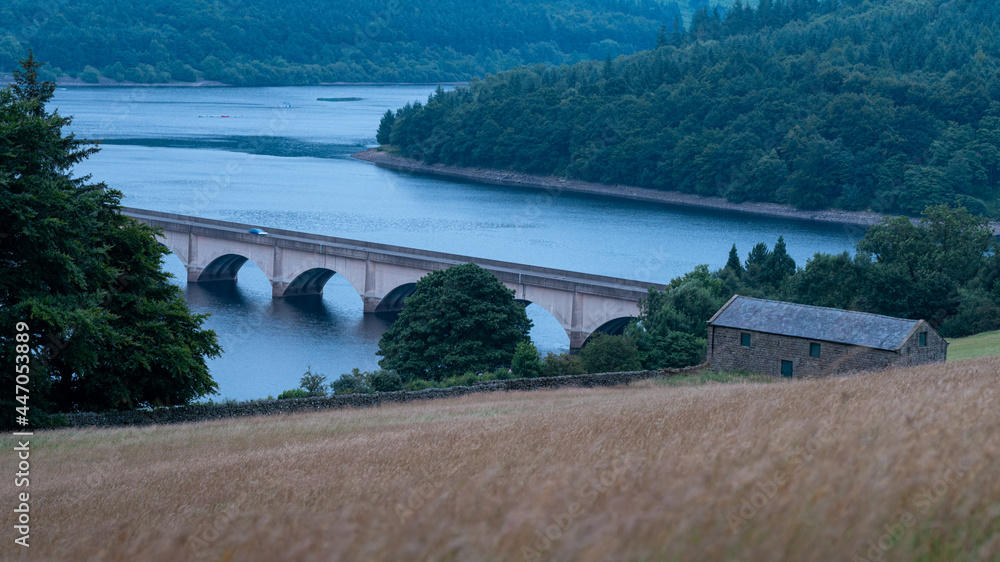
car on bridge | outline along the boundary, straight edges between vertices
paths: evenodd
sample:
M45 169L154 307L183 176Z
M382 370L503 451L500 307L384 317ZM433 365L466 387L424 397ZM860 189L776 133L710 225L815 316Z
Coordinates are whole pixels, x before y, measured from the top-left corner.
M262 229L258 228L252 228L247 231L252 234L263 235L268 235L268 233Z

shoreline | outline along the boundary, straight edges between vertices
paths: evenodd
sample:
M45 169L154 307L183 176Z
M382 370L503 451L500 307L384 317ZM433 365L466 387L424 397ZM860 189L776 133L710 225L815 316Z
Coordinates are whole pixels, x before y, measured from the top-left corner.
M495 169L467 167L439 164L430 165L416 160L390 154L374 148L350 155L356 159L369 162L379 167L404 172L489 185L538 189L556 193L569 192L661 204L731 212L766 217L797 220L829 224L850 225L868 228L884 218L895 216L867 211L851 211L832 209L808 211L784 204L757 202L734 203L717 196L705 196L675 191L663 191L654 189L622 185L614 185ZM990 225L995 235L1000 235L1000 222L990 221Z
M355 159L369 162L380 167L392 170L483 184L544 190L552 192L570 192L677 206L726 211L768 217L867 227L876 223L887 215L871 212L859 212L829 209L807 212L785 204L755 202L733 203L721 197L709 197L675 191L662 191L653 189L621 185L610 185L564 178L485 168L470 168L440 164L429 165L419 161L386 153L373 148L351 155ZM1000 225L994 225L995 232Z
M64 76L56 79L55 83L57 87L179 87L183 88L220 87L227 88L250 87L347 87L358 86L431 86L436 85L448 87L457 87L468 86L469 82L338 82L321 82L316 84L301 86L239 86L216 81L204 80L193 82L179 82L140 83L126 81L120 82L101 77L98 83L87 83L77 78ZM7 83L12 83L12 80L0 81L0 84Z
M178 81L151 83L142 83L126 81L117 81L104 77L100 77L97 83L87 83L80 79L66 75L61 75L53 80L57 87L194 87L223 87L227 88L244 87L314 87L365 86L430 86L437 85L451 87L461 87L470 85L470 81L410 82L321 82L316 84L292 86L238 86L217 81L207 80L200 80L193 82L184 82ZM14 83L10 73L0 73L0 87Z

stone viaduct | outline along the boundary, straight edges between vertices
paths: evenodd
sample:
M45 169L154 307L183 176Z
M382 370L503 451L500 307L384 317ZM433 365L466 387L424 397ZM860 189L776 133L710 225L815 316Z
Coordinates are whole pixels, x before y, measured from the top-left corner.
M651 285L662 290L663 285L464 256L278 229L266 229L267 235L249 233L250 225L125 207L123 213L143 223L162 229L159 241L177 255L186 268L189 283L236 280L240 268L249 260L258 266L271 283L274 298L322 294L324 285L335 274L341 274L361 296L366 313L399 311L406 297L413 292L417 280L429 272L471 262L489 271L515 293L515 298L525 303L535 303L549 312L568 333L571 348L580 348L593 332L619 333L638 312L637 305Z

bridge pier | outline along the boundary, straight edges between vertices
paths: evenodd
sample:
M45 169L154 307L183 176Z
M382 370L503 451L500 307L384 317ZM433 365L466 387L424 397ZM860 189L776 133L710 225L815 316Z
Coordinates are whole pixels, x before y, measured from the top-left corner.
M363 312L367 314L368 313L376 313L378 306L382 299L379 297L374 296L362 295L363 307Z
M584 344L591 334L582 330L572 329L566 330L570 340L570 350L578 350L582 348Z
M292 295L286 294L287 288L288 290L289 283L272 281L269 280L272 287L272 298L282 298L288 296L294 296Z

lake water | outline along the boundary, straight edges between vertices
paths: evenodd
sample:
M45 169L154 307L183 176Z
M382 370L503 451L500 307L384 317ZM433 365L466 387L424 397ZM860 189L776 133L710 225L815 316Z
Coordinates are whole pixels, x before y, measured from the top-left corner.
M664 283L704 262L714 269L724 265L733 242L744 255L760 240L772 244L783 234L790 253L801 266L813 253L849 251L864 232L859 228L755 217L570 194L558 194L447 181L384 170L348 156L375 144L374 135L382 113L414 101L425 101L435 85L269 88L60 88L51 106L75 118L69 129L82 138L103 139L102 151L76 168L76 175L88 174L125 194L124 204L129 206L529 264ZM332 379L356 366L366 371L377 367L377 341L391 320L363 314L361 298L343 278L334 275L320 299L271 300L269 282L251 262L240 271L238 283L219 286L187 285L181 262L170 255L164 264L177 278L194 310L212 314L205 325L218 333L225 353L210 364L222 397L241 399L265 397L297 386L301 375L309 366ZM568 337L548 313L533 304L528 311L535 324L532 337L542 352L568 350ZM358 97L361 101L323 102L319 98Z

